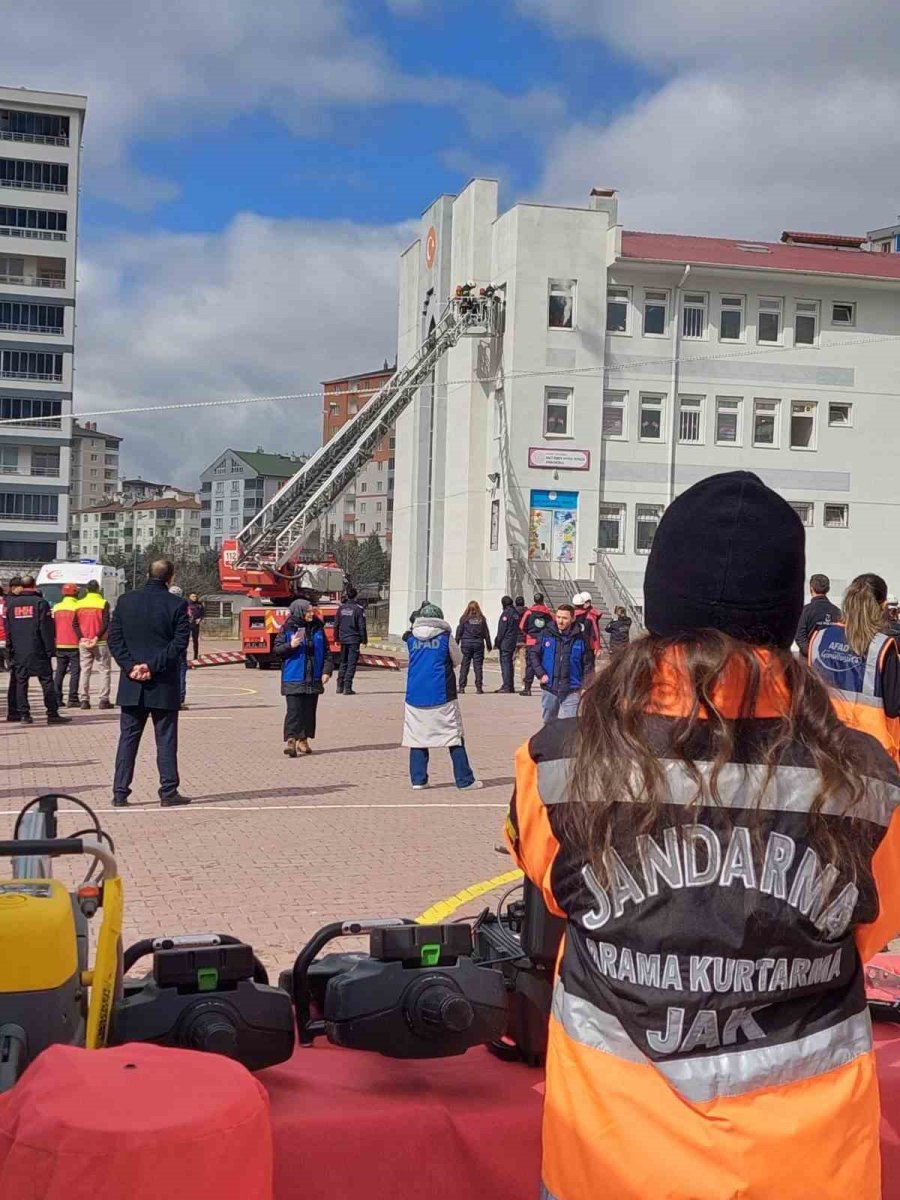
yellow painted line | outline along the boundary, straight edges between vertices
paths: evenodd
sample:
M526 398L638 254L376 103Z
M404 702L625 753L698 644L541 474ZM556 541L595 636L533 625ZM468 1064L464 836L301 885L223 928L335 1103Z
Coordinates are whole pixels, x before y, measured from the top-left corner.
M523 877L523 872L517 868L498 876L473 884L450 897L439 901L427 909L415 919L416 923L425 924L439 924L459 908L468 902L486 894L501 886L513 883Z

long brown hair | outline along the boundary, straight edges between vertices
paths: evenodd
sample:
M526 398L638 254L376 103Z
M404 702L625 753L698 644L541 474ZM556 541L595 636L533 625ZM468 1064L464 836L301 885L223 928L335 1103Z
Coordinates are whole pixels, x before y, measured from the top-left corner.
M471 617L475 617L483 619L483 614L478 603L474 600L469 602L465 610L460 619L460 624Z
M850 584L844 596L842 612L848 643L855 654L864 657L875 634L881 631L884 623L884 605L887 599L887 584L879 575L866 573L856 577Z
M666 665L677 662L677 675L683 687L686 715L676 718L666 755L684 765L697 793L682 811L684 821L695 822L697 806L721 804L718 785L722 769L732 761L744 722L755 715L764 691L776 685L782 698L781 715L766 723L766 741L760 752L765 772L755 798L748 778L747 807L755 808L757 836L761 800L785 751L798 743L806 747L820 780L809 814L811 837L826 861L856 875L863 858L862 838L845 822L825 822L823 807L850 815L863 798L866 786L854 737L837 718L826 689L808 666L785 649L770 649L763 658L757 648L714 630L701 630L686 640L648 636L631 643L598 677L582 698L570 784L569 823L574 840L582 847L601 881L608 880L607 855L612 846L616 802L629 802L626 820L634 834L653 833L662 825L663 807L668 799L665 763L648 739L648 710L653 710L655 689ZM700 771L698 747L712 742L702 759L711 759L709 770ZM722 705L722 695L737 691L736 704Z

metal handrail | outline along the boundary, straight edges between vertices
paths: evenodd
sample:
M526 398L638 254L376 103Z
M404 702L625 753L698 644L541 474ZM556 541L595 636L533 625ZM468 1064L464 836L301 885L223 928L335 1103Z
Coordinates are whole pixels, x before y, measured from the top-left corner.
M60 193L68 193L68 184L60 184L40 181L12 179L0 177L0 188L8 188L33 191L40 191Z
M64 381L62 373L23 372L0 369L0 378L5 378L21 380L39 381L60 382Z
M67 240L67 235L66 231L45 230L5 225L0 225L0 236L3 236L62 241Z
M26 143L65 146L69 146L70 140L68 135L47 135L22 133L17 131L0 130L0 140L16 141Z
M39 326L22 323L6 322L0 321L0 331L11 331L47 335L56 335L61 336L65 333L63 327Z
M626 611L636 629L646 632L642 617L633 598L617 574L605 551L599 548L595 551L596 557L595 565L598 583L607 600L611 598Z
M0 284L19 286L36 287L65 288L65 278L27 275L0 274Z

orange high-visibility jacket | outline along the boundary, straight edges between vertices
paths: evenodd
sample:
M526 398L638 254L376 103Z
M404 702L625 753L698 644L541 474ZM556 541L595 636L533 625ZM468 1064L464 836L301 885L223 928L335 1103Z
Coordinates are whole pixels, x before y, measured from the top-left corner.
M633 805L622 802L613 810L613 843L602 882L572 830L568 776L576 718L547 725L516 753L516 784L506 829L512 853L553 912L568 918L550 1019L543 1140L543 1200L876 1200L880 1197L879 1098L861 964L900 930L900 773L874 739L852 732L865 756L867 787L848 835L864 848L865 864L859 878L824 863L809 832L808 812L820 780L805 747L788 745L766 788L761 749L768 723L786 704L783 684L769 674L754 717L742 723L737 759L719 772L716 800L707 788L702 795L672 746L677 718L688 715L688 697L677 670L666 669L646 720L648 742L665 765L668 795L661 824L651 833L636 833ZM712 734L701 729L691 746L701 777L715 753ZM820 819L834 827L851 821L829 800Z
M846 631L843 623L835 623L815 632L810 640L808 655L809 661L829 689L835 710L843 722L875 737L896 761L900 756L900 718L888 717L885 711L883 685L885 664L889 655L896 655L899 650L893 637L880 633L873 637L865 656L857 655L846 641Z

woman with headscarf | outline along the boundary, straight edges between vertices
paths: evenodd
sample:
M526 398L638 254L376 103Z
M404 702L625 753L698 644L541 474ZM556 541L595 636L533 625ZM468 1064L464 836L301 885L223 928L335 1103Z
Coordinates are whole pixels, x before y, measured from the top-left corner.
M291 758L312 753L309 741L315 737L318 700L331 673L331 662L322 620L316 615L309 601L299 598L290 605L289 616L276 637L274 652L282 660L281 691L286 703L284 726L284 754Z
M413 790L421 790L428 786L429 749L433 747L446 747L450 753L456 785L459 789L478 788L484 786L474 775L465 749L462 718L457 696L455 669L461 661L461 653L440 608L427 602L420 608L407 641L409 657L402 745L410 748L410 774Z

